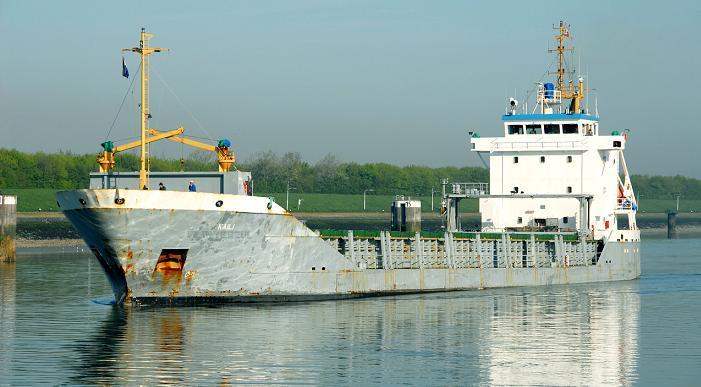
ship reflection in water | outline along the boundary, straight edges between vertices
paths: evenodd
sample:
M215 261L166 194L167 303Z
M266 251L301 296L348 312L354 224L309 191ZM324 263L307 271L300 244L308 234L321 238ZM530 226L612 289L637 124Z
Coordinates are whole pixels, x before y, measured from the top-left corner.
M492 384L539 384L572 385L628 384L635 381L637 369L640 304L638 281L581 286L479 291L328 302L200 308L136 309L114 307L94 334L87 336L73 349L79 360L72 383L178 384L247 383L314 383L451 384L480 381Z

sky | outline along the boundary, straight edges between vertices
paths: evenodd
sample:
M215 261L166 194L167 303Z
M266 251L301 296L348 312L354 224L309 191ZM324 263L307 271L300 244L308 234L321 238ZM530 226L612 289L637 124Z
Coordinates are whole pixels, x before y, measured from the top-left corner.
M118 143L138 136L138 88L128 93L131 80L121 77L122 55L133 77L140 64L135 53L122 54L120 49L137 46L141 27L156 35L150 44L172 50L151 56L151 126L162 131L184 126L188 135L212 139L229 138L239 159L250 159L260 152L298 152L312 164L329 153L344 161L436 166L480 166L481 161L469 148L469 130L489 137L503 134L500 118L511 95L521 100L536 82L553 80L545 74L555 58L546 50L554 45L552 26L563 20L570 24L577 74L588 78L590 110L597 106L603 132L631 129L625 156L632 174L690 175L701 179L697 153L701 142L701 129L696 121L701 87L701 1L540 1L320 1L66 1L0 0L0 147L27 151L97 153L106 136ZM155 156L179 157L191 151L176 144L161 142L151 149Z

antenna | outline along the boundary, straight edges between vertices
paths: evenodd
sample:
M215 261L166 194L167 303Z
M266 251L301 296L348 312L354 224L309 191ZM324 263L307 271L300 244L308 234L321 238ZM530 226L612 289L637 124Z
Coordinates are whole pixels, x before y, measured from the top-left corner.
M599 117L598 106L598 96L595 95L595 113L596 117Z
M586 113L589 114L589 93L590 91L588 85L590 82L590 80L588 74L588 64L586 69L585 76L586 82L585 93L586 109Z
M558 63L558 68L556 72L549 72L557 75L557 88L561 93L562 98L571 100L569 112L574 113L580 113L580 104L583 97L583 80L580 76L578 86L575 86L571 78L569 84L565 86L565 74L573 75L574 71L568 72L565 68L565 53L573 51L575 49L565 47L565 39L571 39L569 27L564 21L560 21L559 26L553 28L559 32L555 37L557 41L557 47L547 51L557 53Z

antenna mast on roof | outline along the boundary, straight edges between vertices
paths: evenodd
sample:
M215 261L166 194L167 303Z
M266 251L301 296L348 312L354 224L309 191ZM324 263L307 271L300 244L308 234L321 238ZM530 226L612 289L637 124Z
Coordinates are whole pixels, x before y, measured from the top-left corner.
M557 74L557 89L561 92L562 98L571 100L570 107L570 113L580 113L580 107L584 89L583 78L580 77L578 86L574 86L570 80L569 85L565 85L565 74L568 73L571 77L575 72L565 70L565 52L574 50L575 49L565 47L565 39L571 39L570 34L569 27L564 21L560 21L559 26L553 28L558 30L558 35L554 36L558 44L556 48L548 51L551 52L556 52L558 56L558 68L556 72L551 72L551 74Z

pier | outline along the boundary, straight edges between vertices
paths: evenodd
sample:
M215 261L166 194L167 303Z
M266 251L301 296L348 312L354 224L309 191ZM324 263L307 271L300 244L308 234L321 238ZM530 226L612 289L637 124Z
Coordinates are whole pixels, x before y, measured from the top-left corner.
M16 205L17 201L15 196L9 195L0 195L0 262L14 262L16 257L16 248L15 244L16 230Z

